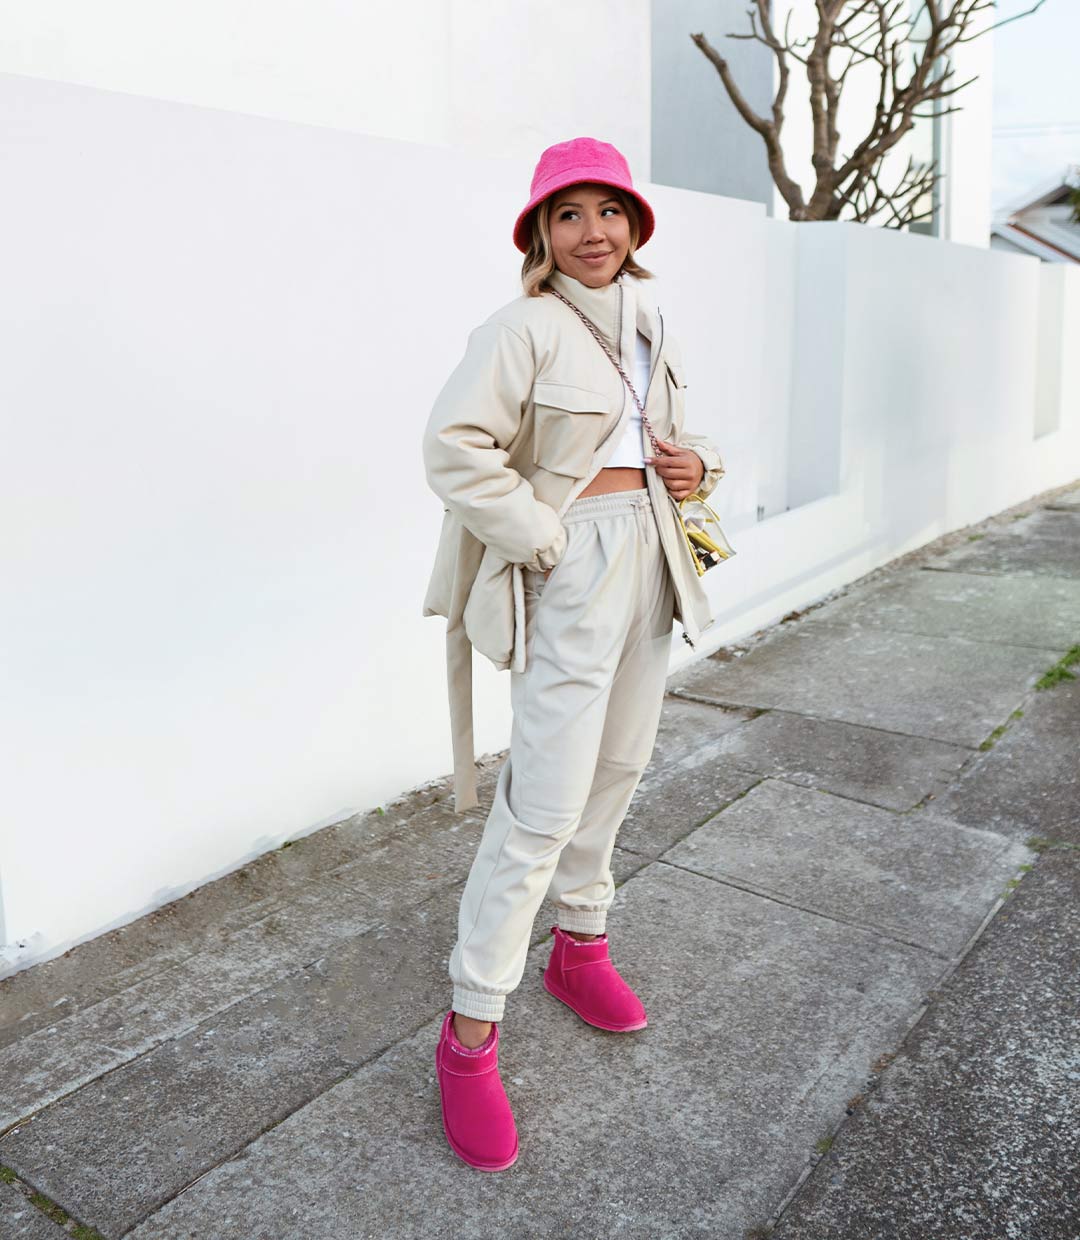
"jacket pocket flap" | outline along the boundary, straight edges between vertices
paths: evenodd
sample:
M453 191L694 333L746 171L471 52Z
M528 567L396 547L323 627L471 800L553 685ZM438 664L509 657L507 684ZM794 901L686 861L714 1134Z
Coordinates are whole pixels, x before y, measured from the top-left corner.
M674 360L670 358L666 358L665 363L675 385L680 388L685 388L687 385L685 377L685 372L681 361Z
M553 406L573 412L590 413L607 413L612 411L612 399L608 394L567 384L543 380L534 382L533 395L534 404Z

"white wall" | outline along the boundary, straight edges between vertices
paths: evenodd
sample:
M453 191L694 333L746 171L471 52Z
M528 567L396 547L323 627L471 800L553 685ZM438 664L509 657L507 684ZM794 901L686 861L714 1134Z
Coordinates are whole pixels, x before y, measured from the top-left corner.
M0 157L9 189L0 199L0 235L9 239L0 286L1 546L0 887L5 968L24 967L147 911L279 844L450 770L441 621L420 616L440 508L425 486L418 443L433 397L462 352L469 329L520 289L509 229L528 185L532 159L501 159L18 76L0 76ZM657 295L669 329L682 340L688 368L688 428L713 434L728 460L717 503L739 555L706 579L717 613L712 645L746 634L923 540L1080 474L1080 375L1061 344L1037 348L1043 274L1036 260L859 227L768 220L758 205L650 185L659 225L641 258L658 273ZM507 680L477 660L478 753L504 748L510 728ZM816 477L795 448L821 391L835 402L831 446ZM1058 269L1067 336L1080 320L1080 272ZM1057 391L1059 428L1035 440L1036 391ZM813 322L823 348L805 348ZM672 668L686 659L676 635Z
M591 0L586 12L580 4L525 0L412 0L408 3L341 3L337 0L188 0L184 4L143 0L0 0L0 70L164 99L348 129L398 139L534 160L545 146L584 133L613 142L626 154L635 177L650 176L649 0Z
M438 386L461 354L469 327L519 291L510 228L528 187L531 165L28 78L0 77L0 140L8 190L0 200L0 235L9 239L0 291L0 405L5 418L0 474L3 606L0 882L8 943L26 939L30 956L135 916L260 852L446 770L449 758L441 635L420 609L439 502L427 492L419 459L419 432ZM481 682L481 747L500 745L495 672ZM439 260L446 246L457 258L444 277Z
M941 118L945 129L943 168L947 175L944 185L944 215L942 237L947 240L983 247L989 247L991 220L991 194L993 163L993 132L994 62L999 31L988 28L1001 17L995 6L990 6L974 19L969 29L969 41L959 44L952 53L953 75L949 80L950 87L968 83L962 90L935 103L934 111L949 107L960 109ZM918 111L928 113L931 107L924 105Z
M690 39L691 32L702 32L725 59L742 94L756 111L767 116L773 100L773 53L756 40L726 38L727 32L749 32L746 0L653 0L651 34L652 140L651 178L664 184L770 204L774 190L762 139L740 118L715 68Z
M1074 412L1068 404L1080 390L1080 306L1075 295L1076 279L1073 268L1067 263L1042 263L1040 267L1038 350L1034 428L1035 436L1045 439L1051 451L1055 440L1054 432L1067 425Z

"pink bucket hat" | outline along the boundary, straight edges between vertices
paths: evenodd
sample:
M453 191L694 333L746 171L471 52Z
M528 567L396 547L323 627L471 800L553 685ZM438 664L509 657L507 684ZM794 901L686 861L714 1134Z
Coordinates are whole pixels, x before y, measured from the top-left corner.
M515 221L513 236L516 247L526 254L531 237L531 225L528 218L534 208L553 193L575 183L592 182L614 186L627 192L635 199L641 211L641 226L638 249L652 236L655 223L653 211L648 203L634 188L626 159L613 145L590 137L578 137L549 147L541 155L533 175L529 201Z

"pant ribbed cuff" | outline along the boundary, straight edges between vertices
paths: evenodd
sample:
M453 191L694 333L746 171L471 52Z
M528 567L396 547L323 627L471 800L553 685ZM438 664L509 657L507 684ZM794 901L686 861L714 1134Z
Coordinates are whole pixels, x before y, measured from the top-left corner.
M494 1022L503 1020L506 996L469 990L455 985L453 991L452 1010L462 1015L476 1020Z
M590 934L603 934L606 930L607 910L580 910L557 908L556 913L557 924L565 931L571 931Z

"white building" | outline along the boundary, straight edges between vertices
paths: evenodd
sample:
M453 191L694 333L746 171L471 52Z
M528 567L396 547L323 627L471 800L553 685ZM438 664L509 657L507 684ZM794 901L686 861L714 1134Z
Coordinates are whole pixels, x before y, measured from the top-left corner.
M991 240L991 247L1010 252L1034 255L1047 262L1080 262L1080 226L1074 201L1080 188L1080 165L1072 165L1062 177L1057 177L1007 207L995 218Z

